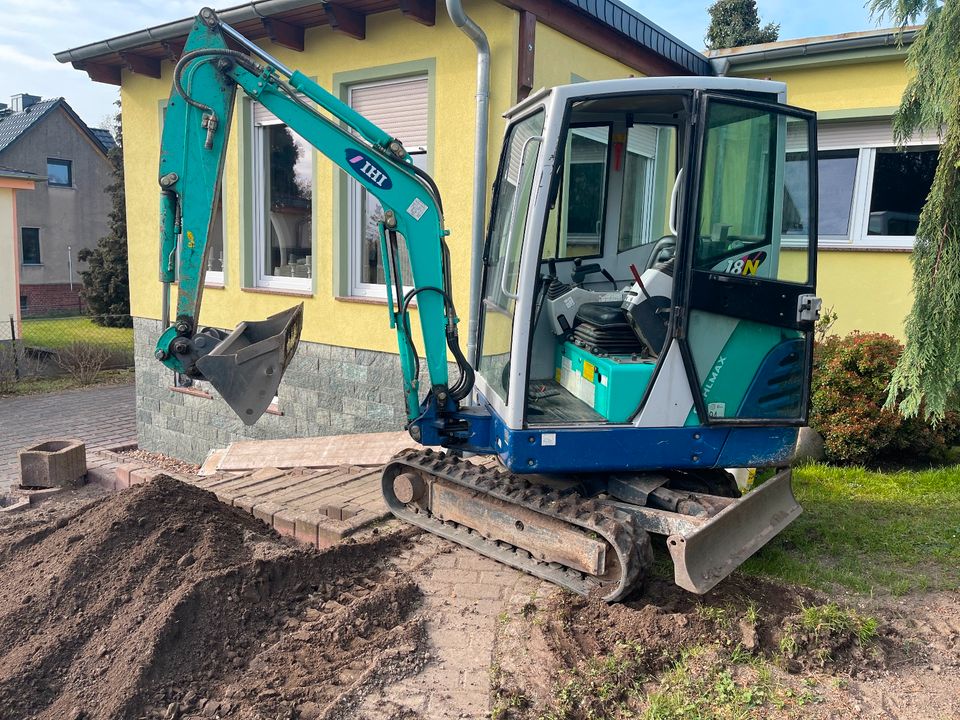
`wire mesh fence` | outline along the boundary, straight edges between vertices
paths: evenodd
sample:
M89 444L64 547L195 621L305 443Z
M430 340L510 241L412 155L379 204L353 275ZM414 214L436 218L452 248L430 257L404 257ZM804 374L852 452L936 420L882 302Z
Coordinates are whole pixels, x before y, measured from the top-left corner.
M41 318L23 317L18 321L13 315L0 325L0 392L16 383L30 378L45 377L72 376L82 384L92 382L102 370L133 367L134 347L132 323L129 315L73 315Z

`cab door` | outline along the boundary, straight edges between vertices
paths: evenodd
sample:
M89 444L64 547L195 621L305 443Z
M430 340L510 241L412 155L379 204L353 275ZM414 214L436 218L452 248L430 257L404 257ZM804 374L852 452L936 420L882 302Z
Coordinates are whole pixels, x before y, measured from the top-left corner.
M691 210L685 214L679 262L685 274L677 333L694 396L694 408L686 424L806 424L808 410L814 324L820 301L815 297L817 200L815 114L797 108L704 92L700 97L695 135L697 142L687 189Z

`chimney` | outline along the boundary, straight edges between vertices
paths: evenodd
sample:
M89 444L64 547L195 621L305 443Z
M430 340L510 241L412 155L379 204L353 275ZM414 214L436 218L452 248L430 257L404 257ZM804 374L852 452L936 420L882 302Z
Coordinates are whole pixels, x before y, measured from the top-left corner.
M13 112L20 112L25 110L32 106L41 100L41 97L24 93L22 93L11 96L11 104Z
M12 112L8 105L5 103L0 102L0 118L4 117L8 115Z

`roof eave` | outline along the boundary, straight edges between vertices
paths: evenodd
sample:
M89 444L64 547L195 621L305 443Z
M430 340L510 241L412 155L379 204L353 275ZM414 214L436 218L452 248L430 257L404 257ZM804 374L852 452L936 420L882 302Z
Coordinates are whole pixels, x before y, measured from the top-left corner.
M681 42L634 10L615 0L602 0L604 7L578 0L565 0L546 10L538 0L499 0L502 4L516 8L536 8L538 20L550 25L554 15L565 10L582 13L599 28L623 39L652 57L646 62L662 74L669 64L672 73L712 74L710 63L706 56ZM186 18L55 53L54 57L61 63L71 63L79 69L86 69L92 79L117 84L121 81L120 68L125 66L139 72L135 59L154 77L159 77L159 59L155 48L148 51L148 57L137 58L136 50L159 43L165 46L180 44L193 27L194 18ZM242 22L262 21L271 17L322 4L319 0L260 0L218 11L218 15L226 22L235 25ZM634 37L637 26L646 29L639 37ZM647 33L651 38L649 44L643 41ZM652 60L662 61L661 67Z
M905 53L908 45L913 42L920 28L912 27L901 30L894 29L881 32L817 37L778 43L770 43L708 52L709 60L718 74L727 74L732 67L748 66L759 68L769 64L853 51L882 50L892 50Z

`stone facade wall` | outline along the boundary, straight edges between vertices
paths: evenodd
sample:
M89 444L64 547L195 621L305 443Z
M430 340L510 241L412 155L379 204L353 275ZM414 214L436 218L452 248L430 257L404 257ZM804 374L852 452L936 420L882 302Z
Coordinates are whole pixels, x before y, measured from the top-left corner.
M213 398L175 391L173 374L153 357L154 346L162 331L160 321L134 317L138 441L141 448L169 455L193 462L202 462L211 449L225 447L233 441L245 439L268 439L401 430L407 420L402 399L402 378L398 356L393 354L303 342L285 374L278 393L278 415L267 413L253 426L246 426L206 383L198 383L195 389L211 394Z

